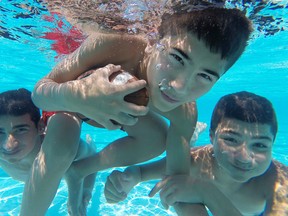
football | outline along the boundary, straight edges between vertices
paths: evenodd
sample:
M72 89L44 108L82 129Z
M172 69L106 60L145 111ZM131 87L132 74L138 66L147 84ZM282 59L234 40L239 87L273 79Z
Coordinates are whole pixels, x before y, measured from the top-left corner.
M149 101L148 93L146 88L144 88L125 96L124 99L127 102L133 103L137 105L146 106L148 106L147 105ZM113 73L109 78L111 83L115 85L124 85L128 83L134 82L140 79L138 79L138 78L125 71L121 70L121 71Z
M149 99L148 93L146 88L144 88L125 96L124 99L127 102L133 103L137 105L143 106L147 106ZM125 71L121 70L120 71L113 73L109 78L109 80L112 84L117 85L123 85L139 80L138 78ZM92 74L96 70L89 70L78 77L77 79L82 79Z
M148 92L146 88L144 88L125 96L124 99L127 102L133 103L137 105L143 106L147 106L149 99ZM124 85L128 83L134 82L140 79L138 79L138 78L125 71L121 70L120 71L113 73L109 78L109 80L112 84L117 85ZM78 117L84 121L85 122L93 126L98 127L102 127L103 129L103 126L79 113L77 113ZM80 75L77 79L82 79L92 74L96 70L90 70ZM118 124L118 123L112 120L114 124Z

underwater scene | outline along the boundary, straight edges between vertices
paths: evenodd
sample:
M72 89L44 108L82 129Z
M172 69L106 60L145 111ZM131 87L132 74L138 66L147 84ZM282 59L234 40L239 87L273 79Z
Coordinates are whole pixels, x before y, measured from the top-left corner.
M207 7L238 8L252 21L253 30L245 50L239 59L217 82L209 92L197 99L198 117L198 124L201 128L195 129L199 132L194 146L198 147L210 144L209 131L210 121L214 107L222 96L241 91L246 91L263 96L272 103L276 113L278 122L278 132L273 145L272 158L288 166L288 117L287 113L288 97L288 0L251 1L229 0L205 0L201 1L183 0L87 0L22 0L0 0L1 21L0 26L0 39L1 43L0 54L0 92L21 88L25 88L32 91L36 83L50 72L60 62L68 55L76 50L89 35L99 32L135 35L150 40L155 40L159 39L158 29L161 23L162 14L173 14L175 10L183 12L196 10ZM153 197L147 196L159 179L139 183L130 192L125 200L115 204L107 203L104 193L105 181L114 169L122 171L127 167L117 167L103 170L98 172L96 177L91 200L87 208L87 216L134 215L142 216L151 215L177 215L175 210L171 207L167 210L163 207L158 193ZM19 215L24 187L24 183L11 178L9 174L0 168L0 215ZM101 150L116 139L126 136L125 132L121 130L107 130L82 123L81 138L92 145L96 146L97 152ZM55 196L46 214L47 216L68 215L67 205L68 193L67 185L62 178ZM167 155L163 153L147 162L152 162L163 158ZM157 44L161 49L162 44Z

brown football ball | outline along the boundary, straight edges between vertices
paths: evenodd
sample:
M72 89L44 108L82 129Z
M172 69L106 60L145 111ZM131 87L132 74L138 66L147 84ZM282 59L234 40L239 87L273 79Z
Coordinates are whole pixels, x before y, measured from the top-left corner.
M146 106L148 105L149 99L148 93L146 88L143 88L126 96L125 95L124 100L127 102L133 103L137 105ZM135 82L135 81L139 80L138 78L125 71L121 70L121 71L113 73L109 78L110 82L116 85L124 85L127 83Z
M125 96L124 99L127 102L133 103L137 105L147 106L149 99L148 92L146 88L144 88ZM113 73L109 78L109 81L116 85L124 85L127 83L133 82L138 80L138 78L125 71L121 70L118 72ZM78 117L81 119L85 122L93 126L97 127L101 127L103 128L104 127L93 120L92 120L79 113L77 113ZM82 79L92 74L96 70L90 70L80 75L77 79ZM111 120L114 124L118 124L118 123L112 120Z
M137 105L147 106L149 99L148 93L146 88L144 88L125 96L124 99L127 102L133 103ZM119 71L114 73L109 77L109 81L116 85L125 85L126 83L130 83L139 80L138 78L125 71L121 70ZM87 77L92 74L96 70L90 70L80 75L77 79L81 79Z

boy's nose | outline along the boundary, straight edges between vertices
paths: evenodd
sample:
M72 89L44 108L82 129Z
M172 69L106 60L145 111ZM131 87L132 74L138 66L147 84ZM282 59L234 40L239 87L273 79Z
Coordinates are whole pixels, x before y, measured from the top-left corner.
M244 145L241 149L240 148L236 154L236 159L235 157L236 161L237 161L242 164L249 164L251 163L253 159L254 153L249 151L249 149Z
M189 90L189 80L187 78L183 77L175 79L171 83L171 85L175 91L179 94L187 94L187 93Z
M18 145L18 141L11 135L9 135L7 141L3 146L3 149L8 152L11 151L13 151Z

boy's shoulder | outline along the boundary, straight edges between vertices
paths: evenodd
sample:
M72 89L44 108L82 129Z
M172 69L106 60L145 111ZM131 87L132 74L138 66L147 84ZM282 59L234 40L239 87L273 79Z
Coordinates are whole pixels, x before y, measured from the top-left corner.
M263 175L259 176L262 182L264 178L265 179L270 179L275 182L279 182L278 181L282 182L286 179L288 179L288 167L284 164L276 160L272 160L270 167L267 170ZM286 184L288 185L288 181Z
M288 166L287 166L284 164L276 160L273 160L271 164L272 167L274 171L273 174L274 174L275 171L276 176L275 177L277 182L278 182L282 185L284 184L288 186L288 180L287 182L288 176Z
M208 144L204 146L195 147L191 148L190 152L191 158L191 173L196 174L201 174L199 173L206 175L210 173L212 176L213 159L213 146L210 144ZM203 173L201 172L206 171Z
M259 190L257 191L262 191L268 199L276 195L278 196L277 194L281 189L284 194L285 192L286 199L288 199L288 180L287 182L288 176L288 167L282 163L278 161L274 160L273 159L268 169L261 175L254 178L250 181L250 184L254 185L256 191L257 188Z
M267 206L266 211L272 215L287 215L288 211L288 180L287 182L288 176L288 167L279 161L273 160L270 167L269 168L266 173L259 178L259 184L263 185L262 188L265 192L265 196L267 201Z

